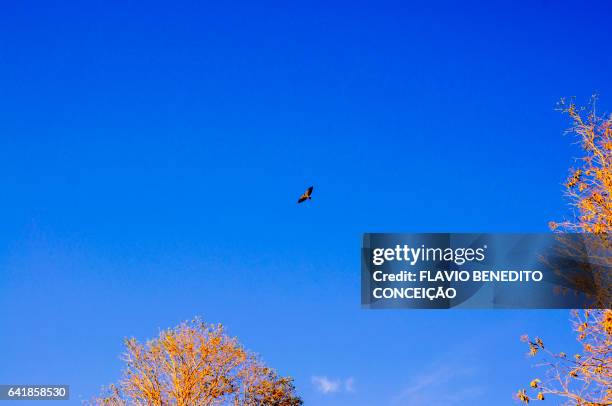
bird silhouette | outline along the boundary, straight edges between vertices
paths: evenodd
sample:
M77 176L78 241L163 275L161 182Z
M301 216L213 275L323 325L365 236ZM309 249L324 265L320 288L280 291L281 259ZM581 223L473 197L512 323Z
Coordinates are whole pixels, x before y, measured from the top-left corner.
M303 193L300 197L297 202L298 204L311 199L312 192L313 190L313 186L312 186L308 188L306 192Z

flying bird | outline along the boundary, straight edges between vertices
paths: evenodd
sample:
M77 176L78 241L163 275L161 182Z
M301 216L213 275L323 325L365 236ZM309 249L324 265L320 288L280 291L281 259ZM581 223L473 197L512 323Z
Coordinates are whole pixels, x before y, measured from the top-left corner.
M312 186L308 188L306 192L303 193L300 197L297 202L298 204L311 199L312 192L313 190L313 186Z

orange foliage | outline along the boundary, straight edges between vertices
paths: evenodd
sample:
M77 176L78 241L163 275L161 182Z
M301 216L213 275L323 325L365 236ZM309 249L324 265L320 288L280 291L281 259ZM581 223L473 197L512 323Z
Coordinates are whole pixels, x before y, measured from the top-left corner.
M578 108L573 102L567 103L562 99L559 109L563 113L568 114L572 121L572 126L569 131L573 133L579 138L585 156L578 158L579 167L572 169L565 185L567 194L571 203L577 210L576 218L558 223L552 221L549 226L554 230L600 234L608 233L612 228L612 115L606 117L597 115L595 108L595 98L593 98L589 112L582 108Z
M529 345L529 356L536 357L541 361L536 365L547 370L542 380L535 378L529 385L534 392L533 396L529 396L526 389L521 389L516 395L518 399L525 403L535 399L544 401L546 393L566 398L568 404L586 406L603 406L612 404L612 309L573 311L573 328L582 347L582 351L569 358L565 352L555 353L545 347L543 341L537 337L534 341L525 335L521 339Z
M287 377L279 377L276 372L266 366L253 354L245 350L236 339L226 335L221 325L209 325L197 319L190 322L185 322L173 329L162 331L158 337L142 345L134 338L125 340L126 350L123 359L126 364L123 376L118 385L111 385L103 396L94 399L92 403L96 405L166 405L189 406L230 404L255 406L260 405L293 406L302 404L301 399L295 395L293 380Z
M521 389L515 396L525 404L533 400L545 400L545 394L551 394L565 399L567 405L596 406L612 405L612 312L609 308L610 277L609 234L612 228L612 116L597 117L594 98L590 110L578 108L574 103L560 102L560 110L571 118L573 125L570 130L579 137L584 156L578 159L580 166L572 170L565 185L566 193L577 212L572 220L550 223L551 230L586 233L601 251L594 250L593 255L605 254L595 262L604 263L603 271L594 274L600 295L598 303L605 304L598 310L573 311L573 328L582 347L582 351L569 358L565 352L554 353L545 347L541 339L530 340L528 336L521 337L529 345L529 355L540 358L538 366L546 369L543 379L534 379L529 386L534 393L531 397L526 389Z

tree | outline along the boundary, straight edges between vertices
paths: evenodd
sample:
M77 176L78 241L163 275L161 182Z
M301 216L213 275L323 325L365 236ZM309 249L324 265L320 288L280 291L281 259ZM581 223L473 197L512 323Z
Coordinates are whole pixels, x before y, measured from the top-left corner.
M236 338L231 338L226 334L222 325L209 325L198 319L188 322L184 322L175 328L162 331L158 337L143 344L132 338L125 340L126 351L123 358L126 364L123 376L119 383L106 388L103 395L90 402L95 405L151 405L202 406L227 404L252 406L259 405L287 406L302 405L302 400L296 396L292 378L278 376L275 371L267 367L253 354L244 349Z
M594 276L598 294L593 296L600 308L592 310L573 310L572 315L572 325L582 350L572 356L562 352L555 353L548 349L540 338L530 339L527 335L521 338L529 346L529 355L541 359L537 366L545 369L544 377L532 380L528 389L521 389L516 395L521 402L528 403L532 400L543 400L550 394L561 398L569 405L592 406L612 405L612 312L610 308L610 243L608 235L612 229L612 116L597 116L594 97L589 108L578 108L573 101L568 103L561 101L560 110L571 118L573 124L569 131L578 136L584 156L578 159L579 167L572 169L565 185L568 198L575 209L573 219L548 224L553 231L585 233L592 245L604 252L602 272L596 272Z
M571 220L566 220L560 223L552 222L548 223L552 230L598 234L608 234L612 228L612 115L606 117L597 115L595 106L596 98L594 97L591 102L588 115L585 108L578 108L573 101L567 103L564 99L559 103L559 110L563 113L568 114L572 121L572 126L568 131L575 134L580 141L584 156L578 159L579 166L570 170L570 174L565 185L566 193L571 203L578 211Z
M530 339L527 335L520 338L529 345L529 355L541 359L537 366L545 368L545 375L530 382L531 395L526 389L521 389L517 394L518 399L527 404L532 399L543 400L550 394L563 398L568 405L593 406L612 405L612 311L608 309L602 310L593 310L573 311L573 328L582 347L582 351L572 355L562 352L555 353L548 349L540 338Z

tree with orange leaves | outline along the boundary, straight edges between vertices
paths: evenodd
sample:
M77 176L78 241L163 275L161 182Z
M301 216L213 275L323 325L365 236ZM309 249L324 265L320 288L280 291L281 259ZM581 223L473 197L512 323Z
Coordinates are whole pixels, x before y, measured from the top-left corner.
M549 394L564 398L567 405L594 406L612 405L612 311L608 309L596 310L573 311L573 326L583 350L575 354L569 354L562 352L556 353L547 348L541 338L531 339L526 335L520 338L529 345L529 355L540 360L537 366L545 368L545 374L542 379L536 378L530 382L530 393L525 389L521 389L516 395L518 399L527 404L531 400L544 400Z
M521 339L529 345L529 355L541 359L537 366L545 369L544 377L531 380L528 389L521 389L515 396L525 404L533 400L544 400L549 394L561 398L569 405L592 406L612 405L612 311L609 307L610 294L610 256L605 254L603 271L595 274L598 294L596 298L599 309L572 311L573 327L582 350L572 355L562 352L552 352L540 338L531 339L526 335ZM569 115L573 124L569 131L578 136L585 155L578 160L580 166L572 170L565 185L566 193L576 210L573 219L557 223L551 221L550 226L553 231L585 233L604 252L609 253L610 247L609 234L612 228L612 116L597 116L595 108L595 97L589 109L579 108L573 103L560 102L560 111Z
M292 378L278 376L275 371L267 367L253 354L244 349L236 339L228 336L221 325L209 325L197 319L190 322L184 322L173 329L162 331L157 338L142 344L133 338L125 340L126 351L123 358L126 364L123 376L118 385L112 385L106 389L104 394L90 402L95 405L153 405L202 406L227 404L252 406L259 405L293 406L302 404L302 400L296 395Z
M550 226L552 230L598 234L608 234L612 228L612 116L597 116L595 106L596 98L593 97L588 114L586 108L578 108L573 101L568 103L564 99L559 103L559 110L569 116L573 124L569 131L578 136L585 155L578 159L579 167L572 169L565 186L567 195L571 203L578 211L573 219L557 223L551 221Z

